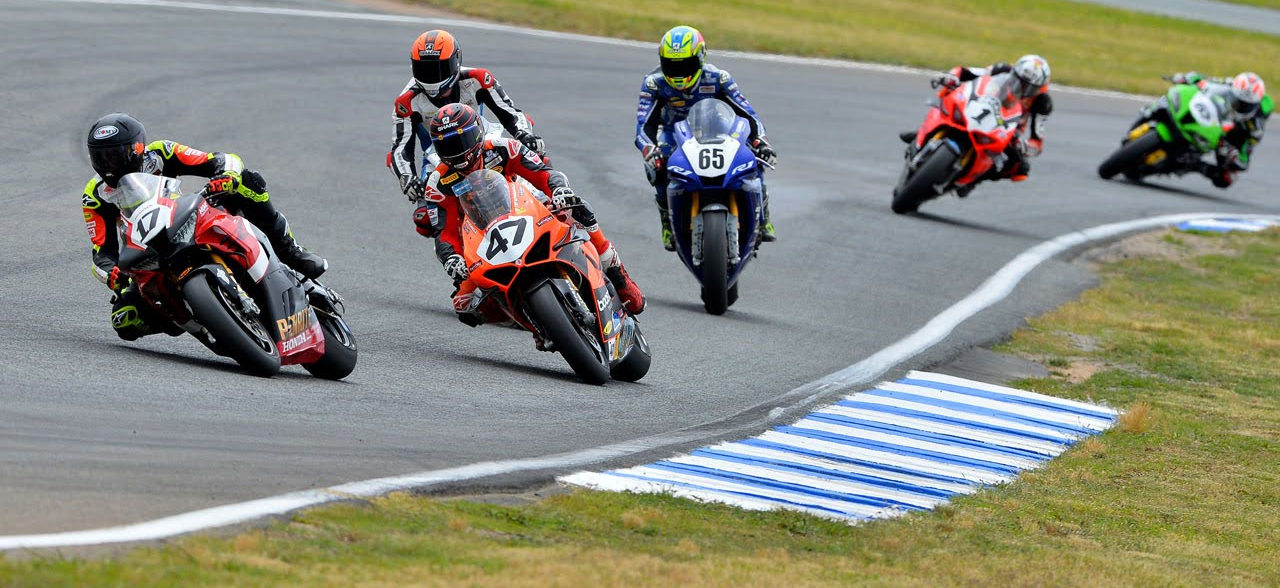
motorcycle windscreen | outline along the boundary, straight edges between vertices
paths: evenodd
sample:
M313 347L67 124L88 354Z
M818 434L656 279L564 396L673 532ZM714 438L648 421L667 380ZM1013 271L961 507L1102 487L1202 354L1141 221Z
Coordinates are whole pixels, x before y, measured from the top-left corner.
M691 133L698 142L702 143L730 136L737 117L735 112L729 105L718 99L705 99L697 102L691 108L686 120Z
M175 197L179 192L179 183L177 179L139 172L126 174L119 182L116 190L106 190L101 196L102 200L114 205L126 216L136 207L149 200L161 197Z
M985 87L981 95L994 97L998 99L1002 108L1008 110L1016 105L1020 106L1020 99L1024 83L1014 75L1006 73L993 76L991 80Z
M488 168L473 172L453 186L453 191L459 202L465 215L478 227L484 228L499 218L512 212L511 186L503 175Z

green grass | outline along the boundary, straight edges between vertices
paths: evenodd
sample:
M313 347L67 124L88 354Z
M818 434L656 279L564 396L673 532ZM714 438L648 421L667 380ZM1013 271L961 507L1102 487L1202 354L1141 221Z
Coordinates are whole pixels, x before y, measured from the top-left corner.
M1050 61L1055 83L1157 94L1168 86L1159 76L1181 71L1195 70L1225 76L1252 69L1268 80L1280 80L1280 61L1269 57L1280 55L1280 37L1239 31L1174 19L1061 0L800 0L789 2L762 0L717 0L702 2L663 0L632 2L585 0L433 0L423 3L482 18L542 28L650 41L656 45L664 31L677 24L690 24L705 33L713 63L717 48L839 58L944 69L957 64L984 65L997 61L1012 61L1025 52L1039 52ZM741 80L747 92L765 80ZM464 48L468 40L464 33L460 41ZM835 73L857 77L857 72Z
M1057 376L1016 383L1024 388L1074 398L1098 400L1130 409L1114 430L1082 442L1046 467L928 513L852 526L795 513L754 513L663 496L576 492L518 506L394 495L368 503L313 509L279 523L231 537L197 536L107 559L75 560L44 554L0 561L0 586L451 586L455 585L816 586L834 585L1177 586L1274 585L1280 576L1280 524L1280 282L1274 270L1280 255L1280 231L1256 235L1165 234L1146 237L1144 249L1160 259L1133 259L1102 266L1102 285L1015 334L1000 350L1046 361Z

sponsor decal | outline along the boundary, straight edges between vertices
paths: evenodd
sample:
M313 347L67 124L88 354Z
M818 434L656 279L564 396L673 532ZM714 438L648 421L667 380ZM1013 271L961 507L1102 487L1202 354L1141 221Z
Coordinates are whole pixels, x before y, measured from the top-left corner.
M277 326L279 330L281 338L287 340L294 339L301 335L306 333L310 326L310 308L304 308L304 309L288 317L277 320Z
M449 184L454 182L458 180L460 176L456 171L447 176L442 179L441 183L445 184Z
M703 93L715 93L715 85L702 85L698 87L698 92Z
M686 103L686 101L682 99L674 99L669 101L669 104L674 107L683 107Z
M597 304L597 308L599 312L604 312L609 306L612 300L606 288L604 291L602 291L598 297Z
M285 341L281 345L282 352L288 352L310 342L311 338L311 332L308 330Z
M88 193L84 193L82 199L82 207L89 209L95 209L99 207L100 203L97 198L93 195Z
M537 221L536 226L541 226L550 221L554 217L550 214L542 218Z
M107 139L119 133L119 129L115 126L111 125L105 125L94 130L94 139Z

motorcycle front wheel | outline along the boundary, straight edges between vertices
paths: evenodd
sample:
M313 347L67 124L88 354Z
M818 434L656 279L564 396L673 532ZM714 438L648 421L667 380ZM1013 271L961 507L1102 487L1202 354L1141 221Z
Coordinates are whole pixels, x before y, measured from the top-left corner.
M701 295L706 312L713 315L721 315L725 313L729 304L728 285L728 258L726 224L727 224L726 212L722 210L711 210L700 213L703 227L702 234L702 290Z
M594 334L588 333L576 323L558 297L552 282L545 282L526 296L526 302L530 315L543 329L547 337L577 375L585 382L596 385L603 384L611 378L608 363Z
M947 182L952 174L952 168L958 156L949 148L939 147L927 156L925 160L916 170L914 174L907 178L894 192L891 208L894 213L903 214L916 211L921 204L939 195L938 186Z
M1159 148L1163 142L1158 133L1152 131L1122 145L1099 165L1098 171L1100 178L1109 179L1120 173L1124 173L1130 177L1139 176L1136 171L1147 155Z
M210 276L203 271L182 284L182 293L190 308L194 319L212 335L218 352L233 359L250 374L262 377L271 377L280 371L281 360L275 341L256 318L245 315L221 287L210 283Z
M314 376L325 379L338 380L344 378L352 372L356 364L358 351L354 337L346 323L340 316L317 309L316 314L324 334L325 342L325 353L319 360L302 366Z

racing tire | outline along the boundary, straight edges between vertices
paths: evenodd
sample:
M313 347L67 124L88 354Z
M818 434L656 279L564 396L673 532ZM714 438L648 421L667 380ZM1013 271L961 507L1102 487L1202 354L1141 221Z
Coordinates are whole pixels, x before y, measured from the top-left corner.
M219 352L233 359L247 372L255 376L271 377L280 371L281 360L276 343L261 322L251 317L247 317L230 301L222 288L210 283L210 276L203 271L182 285L182 293L191 310L194 320L212 334Z
M526 300L529 312L534 320L541 326L545 334L572 369L583 381L595 385L603 384L610 379L610 370L597 341L587 341L588 333L576 326L576 321L569 316L569 311L561 302L551 282L546 282L528 294Z
M904 214L917 211L921 204L941 194L935 189L936 185L944 183L950 178L957 155L946 146L935 149L906 181L894 191L891 209L895 214Z
M346 323L340 317L316 310L316 314L323 332L325 341L325 353L319 360L302 366L314 376L323 379L338 380L344 378L352 372L357 362L358 352L354 337Z
M651 355L647 341L636 325L635 335L636 339L631 350L624 358L611 368L610 373L614 380L629 382L636 382L645 376L649 370L651 363Z
M1138 167L1148 154L1159 148L1163 142L1158 133L1149 132L1122 145L1098 166L1098 175L1104 179L1110 179L1118 174L1123 173L1131 179L1140 179L1142 175L1135 173Z
M702 237L703 241L702 248L703 258L702 269L702 289L701 296L706 312L713 315L723 315L728 307L728 259L726 225L726 210L712 210L701 212L703 226Z

